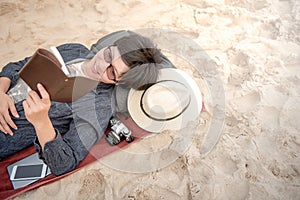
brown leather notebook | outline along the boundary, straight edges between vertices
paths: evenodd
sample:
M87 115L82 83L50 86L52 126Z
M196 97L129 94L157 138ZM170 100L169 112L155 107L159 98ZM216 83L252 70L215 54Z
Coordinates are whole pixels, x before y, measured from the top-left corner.
M85 77L69 77L63 72L61 68L62 66L56 57L49 51L45 49L38 49L31 58L20 71L19 75L29 86L33 90L38 92L37 83L41 83L45 88L48 92L52 101L65 102L72 102L78 99L96 87L99 82Z

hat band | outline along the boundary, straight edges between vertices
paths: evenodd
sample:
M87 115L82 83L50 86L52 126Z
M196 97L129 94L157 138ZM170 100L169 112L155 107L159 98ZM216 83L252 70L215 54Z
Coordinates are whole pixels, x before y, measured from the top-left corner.
M161 82L165 82L169 80L162 80L164 81L159 81L154 84L153 84L143 91L142 95L140 99L140 105L141 109L145 115L151 119L158 121L168 121L176 118L182 114L189 106L191 101L191 99L189 99L189 101L186 105L182 110L181 112L174 116L167 118L157 118L152 116L148 113L145 110L143 106L142 100L143 100L144 95L147 90L148 89L154 85ZM173 81L181 84L180 82L172 80Z

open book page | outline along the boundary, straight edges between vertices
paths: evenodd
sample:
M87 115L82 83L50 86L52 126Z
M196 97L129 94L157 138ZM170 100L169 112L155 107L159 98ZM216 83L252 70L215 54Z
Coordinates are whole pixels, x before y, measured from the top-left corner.
M83 73L82 68L83 60L82 60L78 62L73 62L66 64L63 59L60 53L56 47L52 46L50 48L50 52L56 57L62 66L61 68L64 73L69 77L79 77L77 76L88 77Z
M55 56L62 66L61 68L63 72L67 75L69 75L69 73L68 68L67 68L63 59L60 53L56 47L55 46L51 46L49 50L50 50L51 53Z

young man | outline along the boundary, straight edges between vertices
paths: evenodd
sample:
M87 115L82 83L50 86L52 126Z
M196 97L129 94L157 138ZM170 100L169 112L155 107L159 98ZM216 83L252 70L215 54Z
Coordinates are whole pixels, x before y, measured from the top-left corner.
M76 44L65 44L58 47L60 53L73 75L82 75L101 82L93 90L73 103L61 103L51 101L48 93L42 85L38 83L38 89L41 95L40 97L35 91L26 92L26 85L24 88L24 82L20 81L18 74L20 70L29 59L29 57L21 61L7 64L0 73L0 159L4 158L33 144L35 145L40 157L50 167L52 174L59 175L68 172L75 168L81 160L83 160L92 146L101 138L113 113L114 105L112 98L114 87L117 83L124 86L137 89L141 86L156 82L158 74L158 70L166 65L172 65L168 59L157 49L149 39L130 31L119 31L106 36L93 45L90 52L84 45ZM20 94L26 93L27 97L20 98Z

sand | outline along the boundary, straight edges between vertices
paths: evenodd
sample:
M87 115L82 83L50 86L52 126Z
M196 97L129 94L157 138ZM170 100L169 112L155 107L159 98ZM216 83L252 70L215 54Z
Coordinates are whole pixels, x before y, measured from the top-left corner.
M189 61L179 56L185 52L166 52L177 66L190 74L198 84L203 94L205 109L197 120L184 132L176 133L167 131L144 139L124 150L110 155L106 158L87 167L59 181L23 194L14 199L196 199L300 199L300 114L300 52L300 3L296 0L220 0L203 1L189 0L155 0L151 1L141 0L132 0L120 1L116 0L60 1L32 0L1 0L0 5L0 41L0 67L4 66L7 62L20 60L32 54L36 48L71 42L78 42L89 46L106 34L123 29L136 30L148 28L170 30L183 36L199 45L213 61L213 67L209 67L209 63L203 63L201 69L204 74L200 74ZM129 158L121 155L128 153L140 154L158 151L162 149L166 150L155 157L157 164L150 157L144 158L144 166L152 165L148 169L122 170L124 167L141 163L138 157ZM215 87L210 87L210 74L221 83L221 90L217 91ZM203 148L209 134L216 134L207 148ZM179 156L176 150L182 143L187 144ZM219 124L212 123L217 117ZM170 38L166 37L165 41L171 43ZM165 158L174 158L165 163ZM217 98L222 104L215 104ZM189 49L192 56L196 53ZM213 96L219 92L220 96ZM193 126L195 131L190 131Z

